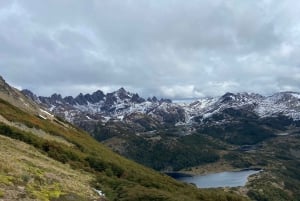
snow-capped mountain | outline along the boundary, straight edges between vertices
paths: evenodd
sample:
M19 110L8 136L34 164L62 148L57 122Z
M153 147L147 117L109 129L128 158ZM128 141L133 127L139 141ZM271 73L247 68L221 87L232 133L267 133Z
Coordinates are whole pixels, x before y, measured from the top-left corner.
M257 115L257 118L272 117L283 115L296 121L300 120L300 93L292 92L284 92L276 93L270 96L263 96L259 94L251 93L227 93L220 97L208 98L202 98L189 103L177 102L173 104L171 100L165 99L158 100L156 97L145 99L136 94L128 92L123 88L114 92L106 94L99 90L91 94L80 94L74 98L72 96L64 97L58 94L54 94L49 97L39 97L27 90L22 91L25 95L43 106L51 112L71 122L76 123L86 121L99 122L104 123L110 120L125 122L136 121L146 117L161 124L184 125L191 125L195 123L203 122L213 116L221 113L227 109L242 110ZM224 121L224 119L214 121Z
M66 119L71 122L84 121L97 121L106 122L109 120L118 120L122 121L127 119L132 114L137 113L142 114L146 114L152 117L156 117L160 121L173 122L175 123L180 120L184 120L184 116L182 108L178 104L173 104L171 100L167 99L162 99L158 100L156 97L145 99L136 94L128 92L123 87L114 92L105 94L101 91L97 91L92 94L80 94L74 98L71 96L63 97L57 93L49 97L45 97L37 96L28 90L24 90L21 92L36 102L40 104L56 115ZM175 116L175 120L171 119Z
M219 98L209 98L201 99L193 103L184 106L184 108L188 118L187 119L189 123L194 117L200 117L204 119L208 118L215 114L219 113L229 108L239 110L239 109L255 113L258 117L262 118L267 117L275 117L281 115L291 118L294 120L300 120L300 93L292 92L279 92L281 93L276 93L270 96L263 96L259 94L250 93L239 93L235 94L231 93L227 93Z

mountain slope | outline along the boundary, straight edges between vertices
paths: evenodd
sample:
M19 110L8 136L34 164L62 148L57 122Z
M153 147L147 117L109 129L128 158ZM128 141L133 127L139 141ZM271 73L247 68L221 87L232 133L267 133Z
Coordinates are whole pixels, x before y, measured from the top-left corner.
M0 98L9 102L13 105L22 109L30 113L38 114L40 111L39 112L39 107L37 103L26 96L22 93L5 82L5 81L0 75Z
M42 200L91 200L95 193L90 198L86 195L92 192L92 187L101 190L105 193L105 197L98 199L117 200L176 200L180 201L185 200L244 200L244 198L238 196L230 193L226 193L221 190L200 190L191 185L178 182L165 175L161 174L130 161L114 153L96 141L89 135L67 123L61 121L55 118L43 118L37 114L31 113L14 106L0 98L0 113L1 117L0 130L0 134L7 137L1 137L1 143L8 144L8 146L13 158L20 154L20 158L15 158L22 167L19 173L14 168L10 169L2 164L0 167L1 176L0 185L0 196L8 199L14 196L23 196L25 200L35 199ZM59 177L61 171L65 171L65 175L72 174L72 171L79 171L83 178L80 185L86 185L85 191L79 187L69 187L62 181L53 179L53 183L48 179ZM8 152L0 148L1 152L1 160L7 161ZM56 168L49 164L49 163L63 163ZM25 175L23 179L15 179L20 175L28 173L29 175ZM17 191L12 195L8 194L11 188ZM25 159L31 155L35 155L29 162ZM33 164L31 170L25 163ZM63 186L60 190L58 193L58 186ZM68 166L75 170L69 171ZM25 145L19 142L22 141L28 145ZM55 161L49 159L47 157L54 159ZM50 176L45 174L50 172ZM45 160L49 162L45 164ZM63 164L67 164L66 168ZM29 173L32 169L33 173Z
M6 137L0 135L0 199L9 200L17 200L21 199L32 200L35 198L39 200L45 200L54 199L60 197L66 197L71 196L79 200L96 200L99 196L91 189L90 184L94 178L91 173L79 171L70 168L69 166L56 161L46 156L28 144Z

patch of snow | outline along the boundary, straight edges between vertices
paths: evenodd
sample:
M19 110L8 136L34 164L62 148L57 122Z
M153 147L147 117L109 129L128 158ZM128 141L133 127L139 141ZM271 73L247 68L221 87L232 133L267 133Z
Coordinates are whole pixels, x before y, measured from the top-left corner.
M46 120L48 119L44 116L40 114L39 113L39 117L45 120Z
M230 94L230 98L234 100L236 100L236 97L231 95Z
M68 122L72 122L73 118L72 112L66 111L64 111L64 114L65 118Z
M296 98L300 99L300 94L298 93L292 93L291 95L295 97Z
M188 99L176 99L172 100L172 103L179 104L177 105L182 105L189 104L197 100L197 98L192 98Z
M49 116L53 117L55 116L51 114L47 111L42 109L40 109L40 111L48 115Z
M105 194L100 190L98 190L94 188L93 189L99 196L104 197L105 197Z
M53 105L51 105L51 108L50 106L49 111L51 111L51 112L57 107Z
M124 117L124 115L119 115L121 116L117 116L117 120L118 119L121 121L123 121Z
M210 117L214 114L212 113L206 113L203 115L203 119L205 119Z
M111 118L111 117L106 116L102 117L104 118L104 122L108 122Z

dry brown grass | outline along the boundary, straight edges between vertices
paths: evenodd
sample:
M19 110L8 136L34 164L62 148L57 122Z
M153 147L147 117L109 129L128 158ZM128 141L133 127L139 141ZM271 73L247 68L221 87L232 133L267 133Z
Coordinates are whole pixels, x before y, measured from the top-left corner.
M0 135L0 190L2 193L3 200L15 200L19 199L26 200L49 200L49 197L54 197L66 193L70 193L72 192L86 198L92 199L97 197L95 193L90 186L90 182L94 179L89 173L77 171L70 168L68 165L62 164L42 154L27 144Z

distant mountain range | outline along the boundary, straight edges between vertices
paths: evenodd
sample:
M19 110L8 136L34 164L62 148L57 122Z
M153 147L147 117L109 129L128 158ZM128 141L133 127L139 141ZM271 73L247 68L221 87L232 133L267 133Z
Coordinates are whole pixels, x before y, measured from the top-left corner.
M188 125L203 123L207 122L206 120L229 108L237 110L245 110L256 114L259 118L281 116L285 116L294 120L300 120L300 93L296 92L282 92L276 93L270 96L264 96L259 94L249 93L227 93L220 97L208 98L201 98L189 103L181 102L172 103L170 99L162 99L158 100L156 97L145 99L134 93L129 92L121 88L114 92L105 94L99 90L91 94L80 94L76 97L68 96L63 98L60 94L54 94L49 97L38 96L27 90L23 90L22 93L51 112L75 124L84 121L96 121L104 123L110 120L119 121L127 121L136 120L135 116L139 114L145 115L161 124ZM214 121L214 123L219 123L224 122L224 118L219 121Z

